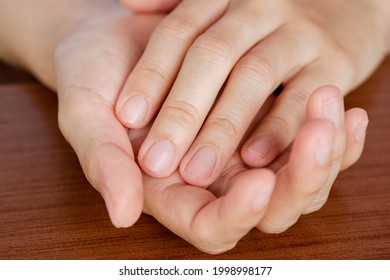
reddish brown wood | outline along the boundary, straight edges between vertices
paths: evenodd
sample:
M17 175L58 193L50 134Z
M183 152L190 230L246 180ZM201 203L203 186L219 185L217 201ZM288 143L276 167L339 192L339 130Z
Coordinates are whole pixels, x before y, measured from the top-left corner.
M324 208L317 213L305 216L293 227L281 235L267 235L254 230L231 251L217 256L203 254L159 224L152 218L144 215L134 227L120 230L113 228L108 218L103 201L85 179L75 155L58 130L56 118L57 104L56 96L23 74L11 74L10 68L0 66L0 259L7 259L390 259L390 58L387 58L378 71L363 85L347 97L346 103L348 107L357 106L367 109L371 119L364 155L356 165L340 175L335 184L328 202Z

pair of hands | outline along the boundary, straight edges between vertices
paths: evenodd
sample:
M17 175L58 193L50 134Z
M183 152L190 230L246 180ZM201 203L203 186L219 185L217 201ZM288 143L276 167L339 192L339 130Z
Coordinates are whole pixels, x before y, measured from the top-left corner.
M144 127L157 115L153 125L140 149L138 159L143 171L152 176L162 178L171 174L179 168L181 175L187 183L202 186L208 186L217 180L226 164L236 150L266 99L282 83L284 89L272 109L247 138L240 151L243 161L251 167L263 167L270 163L291 144L306 115L305 111L310 94L319 86L329 84L337 86L344 94L361 82L378 63L384 53L383 31L372 32L366 26L374 26L379 19L366 16L367 10L371 15L375 6L364 0L348 3L332 0L325 4L306 0L290 1L227 0L212 2L208 1L150 0L145 1L121 0L133 9L151 11L166 10L178 5L157 27L142 57L129 76L119 96L116 106L117 117L127 127L131 129ZM341 119L334 119L338 128ZM329 112L335 118L340 116Z
M286 142L281 147L268 158L266 162L280 154L278 158L264 169L259 168L251 169L242 161L242 154L238 148L231 149L239 143L231 143L226 152L229 156L209 184L208 188L201 188L185 181L178 170L172 170L166 178L154 178L141 171L136 159L139 150L141 154L150 127L127 131L116 117L115 108L119 108L133 84L125 81L138 76L147 87L153 83L136 70L140 68L148 55L148 50L134 69L145 48L150 35L163 17L155 14L133 15L116 6L102 15L85 19L58 46L55 57L59 106L59 124L61 130L78 155L84 172L91 183L104 197L113 224L118 227L128 227L137 220L142 210L151 215L175 233L205 252L218 253L232 248L250 230L255 227L266 232L275 233L282 232L295 223L301 214L318 210L326 201L332 184L341 169L348 167L358 159L363 149L365 132L368 122L366 113L360 109L353 109L345 113L341 93L334 87L323 87L312 94L309 103L305 102L292 110L301 110L288 117L283 114L285 121L294 123L291 130L282 130L283 135L269 133L279 130L263 130L282 143ZM277 119L275 112L283 113L283 108L300 101L293 93L303 91L307 94L307 100L315 88L323 85L322 80L314 80L310 85L292 83L287 85L284 93L275 100L271 96L265 105L257 107L251 129L255 135L261 129L272 127L272 121ZM231 76L228 83L235 83L240 87L240 78ZM296 137L290 154L285 147ZM263 89L262 100L266 100L267 91ZM186 74L181 74L183 82ZM156 121L151 131L156 128ZM252 90L260 88L248 87ZM197 65L202 66L202 60Z

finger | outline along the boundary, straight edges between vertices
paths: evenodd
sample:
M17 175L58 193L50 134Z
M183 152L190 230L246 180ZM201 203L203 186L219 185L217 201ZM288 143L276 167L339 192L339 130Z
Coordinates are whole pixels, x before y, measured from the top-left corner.
M303 213L310 213L318 210L326 203L332 186L340 171L341 164L346 150L347 142L347 138L344 114L344 108L343 97L339 89L333 86L324 86L315 91L310 98L308 105L307 116L307 120L325 119L333 123L335 130L335 140L332 155L332 161L328 178L312 201Z
M320 86L330 84L337 86L344 93L348 91L354 78L354 74L350 67L349 63L344 61L345 58L332 57L332 63L327 59L323 59L316 61L293 77L286 85L282 93L277 97L273 108L245 143L241 150L241 155L243 159L249 166L260 167L269 163L290 145L296 134L298 129L305 119L308 100L311 94Z
M358 161L363 151L366 133L369 121L368 119L367 112L362 109L358 108L354 108L346 112L346 116L345 118L346 122L347 136L347 146L342 162L341 170L345 170Z
M120 0L120 2L124 5L137 12L160 12L169 11L173 9L181 0L141 0L143 1L135 0Z
M145 181L145 204L147 211L168 228L204 252L215 254L223 252L233 248L239 240L251 230L261 219L273 189L274 181L274 174L266 170L254 170L238 173L230 183L230 191L224 196L217 198L205 189L183 184L173 184L169 181L170 185L165 187L161 186L161 180L147 177Z
M345 117L345 122L346 134L338 133L339 141L335 140L338 144L339 149L337 152L337 143L333 155L333 162L330 169L329 178L313 200L305 210L303 214L311 213L317 211L322 208L328 199L331 188L341 169L348 167L356 162L360 156L363 150L365 133L368 124L368 120L366 112L360 108L355 108L346 112Z
M93 187L100 192L104 199L112 222L117 227L129 227L137 221L142 211L143 203L143 193L142 178L140 170L135 162L131 145L127 137L127 133L123 127L116 119L112 112L112 108L104 106L105 101L97 100L95 94L92 95L82 89L77 90L73 88L71 93L65 98L60 99L59 114L59 121L61 130L65 137L75 150L86 177ZM70 97L68 96L77 96L77 100Z
M228 1L213 1L202 0L198 1L184 1L158 25L155 31L152 35L143 55L138 63L129 76L125 84L117 101L116 112L119 120L126 126L130 128L140 128L145 126L154 116L161 106L176 77L186 53L188 49L198 35L199 35L211 24L219 18L226 8Z
M237 63L220 98L197 136L195 141L183 159L180 166L181 175L189 184L207 186L217 179L220 173L236 149L251 123L269 95L289 76L315 58L318 49L315 42L311 43L307 41L303 42L299 33L303 31L290 26L281 28L270 35L257 45Z
M188 149L195 138L213 104L231 69L238 60L242 54L246 53L257 42L258 38L264 37L276 28L279 23L280 17L273 18L268 14L264 13L264 17L260 16L260 11L250 13L258 15L246 18L243 28L237 29L238 20L244 15L232 9L225 16L206 31L203 35L199 37L189 50L180 72L170 93L160 111L149 134L140 150L139 162L144 171L152 176L159 177L167 176L177 169L178 165L184 154ZM156 155L164 155L164 161L158 160ZM249 1L240 1L241 4L250 3ZM217 158L214 157L210 162L215 162ZM253 8L260 6L252 4Z
M301 214L313 199L329 177L329 169L331 162L335 132L332 124L323 120L308 122L300 129L294 143L288 164L278 172L276 182L275 189L264 217L259 223L258 228L264 232L275 233L283 232L297 221Z

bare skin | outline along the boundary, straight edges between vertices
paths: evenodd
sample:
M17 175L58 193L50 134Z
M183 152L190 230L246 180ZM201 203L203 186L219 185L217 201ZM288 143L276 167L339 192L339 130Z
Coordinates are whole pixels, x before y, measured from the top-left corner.
M183 178L189 183L205 187L215 181L242 140L258 111L272 92L282 83L284 88L272 109L248 138L241 149L241 156L245 163L253 167L266 166L291 144L304 119L308 100L313 91L321 86L330 84L339 87L343 96L365 80L377 66L385 55L390 36L390 2L386 0L328 1L296 0L261 1L255 0L226 0L218 1L196 0L148 0L144 1L122 0L122 3L136 10L150 11L175 9L159 24L139 62L129 76L116 105L117 116L128 128L139 128L149 123L152 118L157 117L140 150L138 160L144 171L153 177L166 177L178 168ZM340 115L333 115L339 127Z
M329 190L340 170L356 162L363 149L365 132L368 122L366 113L359 108L345 112L342 103L342 95L337 88L327 86L314 91L306 110L307 118L298 131L291 152L287 151L265 169L261 168L247 169L244 165L238 149L232 154L219 178L205 189L187 183L182 179L178 169L168 177L160 179L151 177L142 172L135 159L148 129L140 130L126 130L115 115L115 104L125 82L140 57L153 30L162 19L162 15L133 15L111 1L60 1L55 5L53 0L25 1L3 0L6 8L0 10L0 37L4 43L0 47L0 57L12 64L27 68L45 84L58 92L59 104L59 125L63 134L75 150L85 174L91 184L103 195L112 223L118 227L127 227L135 223L142 211L152 216L174 232L201 250L210 253L218 253L231 249L252 227L274 233L284 231L296 221L301 214L317 210L326 201ZM339 105L340 124L336 129L333 117L329 118L324 112L329 100ZM253 129L275 106L270 99L269 106L263 107L257 117ZM28 18L34 10L37 16L29 24L20 29L19 18ZM8 33L18 28L19 35L10 39ZM19 9L22 2L29 7ZM12 15L6 17L2 13Z

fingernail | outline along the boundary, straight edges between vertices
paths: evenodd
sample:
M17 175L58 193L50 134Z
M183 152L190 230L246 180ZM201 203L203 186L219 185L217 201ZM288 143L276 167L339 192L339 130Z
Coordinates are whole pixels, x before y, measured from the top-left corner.
M208 146L204 146L199 149L194 155L186 167L187 172L191 173L191 174L201 178L207 179L211 174L216 164L217 158L216 152L213 148Z
M167 140L159 140L151 146L146 154L144 161L145 166L151 171L155 173L165 175L169 171L174 159L174 153L175 155L174 146L171 141Z
M262 136L259 138L251 143L247 149L247 151L251 152L256 154L256 156L262 159L266 158L271 149L272 145L272 144L271 140L267 137Z
M320 166L324 166L325 165L330 161L333 147L332 145L332 141L329 139L322 139L318 141L316 152L316 158L317 162Z
M130 98L124 105L121 110L121 114L122 120L123 121L127 124L132 125L136 125L142 122L146 117L148 110L148 104L147 100L143 97L139 95L135 95Z
M362 141L365 137L368 125L368 119L360 124L355 128L355 140L358 142Z
M340 93L335 91L336 92L332 92L322 99L322 111L324 119L326 119L332 122L337 129L341 126L343 115L343 106L342 101L343 101L342 97Z

